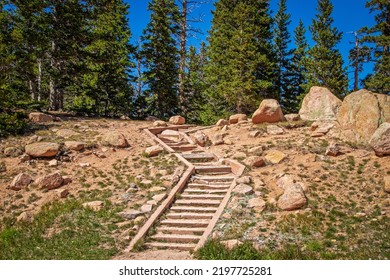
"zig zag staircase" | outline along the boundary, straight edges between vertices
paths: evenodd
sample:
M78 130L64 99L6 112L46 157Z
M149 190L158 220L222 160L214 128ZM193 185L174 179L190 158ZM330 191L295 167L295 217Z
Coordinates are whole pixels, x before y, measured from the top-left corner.
M187 166L187 170L182 176L179 182L172 190L168 197L156 210L132 240L127 251L131 251L136 244L148 235L148 241L145 245L150 248L196 251L204 245L228 202L232 191L236 184L236 178L242 175L245 167L236 161L228 159L220 159L217 155L205 152L203 148L195 144L188 134L199 129L189 126L170 126L172 127L144 129L146 133L156 142L165 148L168 152L172 153Z

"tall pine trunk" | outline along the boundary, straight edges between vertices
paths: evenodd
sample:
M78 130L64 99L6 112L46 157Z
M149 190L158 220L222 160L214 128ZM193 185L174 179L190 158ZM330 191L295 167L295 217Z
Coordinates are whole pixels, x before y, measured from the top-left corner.
M49 95L50 109L53 110L57 110L58 108L58 100L57 93L56 82L53 76L53 73L50 73L50 79L49 83L50 91ZM56 42L52 41L52 52L50 60L50 63L52 71L54 70L55 66L55 61L53 55L54 55L55 47L55 43Z
M180 110L183 112L185 110L184 106L185 100L184 86L185 74L186 54L187 32L187 11L188 13L187 6L187 0L182 0L181 22L180 23L180 53L179 68L179 72L178 79L179 83L178 87L179 95Z
M37 85L37 100L40 101L41 101L42 95L41 96L42 92L42 59L39 58L38 61L38 68Z

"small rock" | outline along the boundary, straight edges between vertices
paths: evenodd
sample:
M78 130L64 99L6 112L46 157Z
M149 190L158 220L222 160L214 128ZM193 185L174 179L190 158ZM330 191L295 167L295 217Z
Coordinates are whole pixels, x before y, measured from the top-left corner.
M79 163L79 166L83 168L88 167L92 166L91 165L90 163Z
M144 153L145 153L147 157L153 157L158 155L165 150L160 146L158 145L154 145L156 146L147 147L149 148L145 149Z
M26 187L34 180L28 174L24 173L20 173L14 178L8 188L13 190L18 191L25 187Z
M221 242L227 249L231 250L238 246L242 244L242 242L238 240L226 240Z
M126 193L134 193L138 191L139 190L138 186L134 183L130 183L129 186L129 187L126 191Z
M297 184L295 184L286 189L282 196L279 199L277 204L279 208L286 211L290 211L302 208L307 202L307 200L301 186Z
M199 146L204 147L206 146L209 141L209 137L204 133L201 131L199 131L195 133L194 136L193 135L195 141Z
M250 184L252 182L252 178L249 176L244 176L240 178L235 181L239 184Z
M85 142L73 141L66 141L65 143L65 147L69 149L69 150L78 151L82 150L84 149L86 144Z
M132 220L138 217L143 215L143 212L136 210L130 210L128 211L127 211L119 213L119 215L123 217L125 219Z
M60 190L56 190L55 193L58 197L59 198L65 198L69 195L69 191L66 189L58 189Z
M83 207L85 208L89 208L93 210L94 211L99 211L103 208L104 204L104 202L102 201L93 201L91 202L87 202L82 204Z
M144 185L149 185L153 183L153 181L151 180L145 179L140 182L140 183Z
M152 211L153 207L153 205L147 204L143 205L141 208L141 212L146 213L148 213Z
M36 135L34 135L30 137L27 143L27 144L31 144L37 142L38 142L38 136Z
M257 130L253 131L252 130L249 134L249 137L255 138L261 135L261 131Z
M384 179L384 188L386 192L390 193L390 176L385 176Z
M17 218L17 222L24 222L31 223L33 220L33 216L31 212L29 211L24 211L26 212L22 212Z
M334 156L334 157L340 154L341 151L339 145L335 143L331 143L327 148L325 154L327 156Z
M278 164L282 162L287 156L282 152L275 150L271 150L273 151L269 151L264 158L265 158L266 162L270 164Z
M143 223L145 221L145 217L141 216L139 216L134 219L134 224L138 225L139 224Z
M114 131L110 131L104 136L102 140L102 144L106 146L112 146L118 148L125 148L130 146L124 135L118 132Z
M229 121L228 121L224 119L220 119L216 124L217 126L221 126L222 127L229 124Z
M298 114L286 114L288 115L284 115L285 119L289 122L299 121L300 119L300 115Z
M56 159L52 159L54 160L49 161L48 165L50 166L48 167L56 167L58 165L58 161Z
M158 203L165 199L167 196L167 194L163 193L164 194L159 194L152 197L153 201L157 202Z
M166 127L167 125L168 124L164 121L158 120L159 121L155 121L153 124L154 127Z
M240 121L245 120L247 120L247 115L245 114L237 114L230 116L229 120L229 124L236 124Z
M263 150L262 146L257 146L252 148L251 148L248 150L249 154L255 155L259 156L263 154Z
M245 164L252 167L262 167L266 165L264 158L257 156L251 156L245 160Z
M32 159L31 156L27 155L28 154L23 154L20 158L20 162L23 163L31 160Z
M36 183L39 187L44 188L49 190L54 189L60 187L63 183L63 178L60 174L59 172L55 172L55 173L41 177L36 180Z
M265 209L266 205L266 202L261 198L253 198L248 201L248 204L250 208L254 208L258 211L261 212Z
M157 187L153 187L149 189L149 191L154 193L157 192L165 191L167 189L163 187L161 187L155 186Z
M180 116L174 116L170 118L169 122L172 124L177 125L181 125L185 124L186 121L184 117Z
M267 127L267 133L270 135L279 135L284 134L284 130L280 127L275 125L270 125L268 126Z
M227 145L231 145L234 143L229 139L223 140L225 142L223 143Z
M223 134L218 134L213 138L212 143L212 144L216 146L217 145L225 144L224 143L224 139L222 138L224 138Z
M81 134L79 133L69 129L61 129L56 132L57 137L58 136L64 138L70 138L75 136L79 136Z
M244 159L248 156L243 152L239 152L235 153L232 157L234 159Z
M244 195L248 195L253 193L253 188L251 186L244 184L240 184L233 189L233 193L241 194Z
M5 148L3 152L5 156L10 157L17 157L23 155L23 153L24 153L22 149L15 147L8 147L6 148Z

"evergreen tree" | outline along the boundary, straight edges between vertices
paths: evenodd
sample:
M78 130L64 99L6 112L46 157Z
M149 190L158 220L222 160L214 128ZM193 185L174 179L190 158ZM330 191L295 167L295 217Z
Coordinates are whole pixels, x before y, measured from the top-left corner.
M255 110L262 98L273 96L274 75L275 71L271 42L271 19L269 15L269 0L260 1L252 0L237 1L227 0L220 0L215 3L215 9L209 39L209 60L206 67L207 95L208 103L203 114L203 121L212 122L221 117L233 112L251 113Z
M347 80L346 69L343 68L343 60L341 54L336 48L342 37L342 33L338 31L336 27L332 27L333 19L331 15L333 11L333 6L330 0L318 0L317 12L319 12L309 28L312 34L315 44L308 52L308 57L305 61L305 66L308 70L307 75L308 84L306 90L307 93L311 86L322 86L326 87L338 97L342 97L347 91L348 82Z
M133 93L130 83L131 76L129 74L129 69L134 66L130 61L130 55L133 50L129 43L131 35L127 18L129 6L121 0L89 0L87 2L89 9L88 32L88 44L85 48L86 55L85 66L85 73L82 77L82 92L73 100L73 107L89 111L95 114L108 116L129 115L131 100Z
M369 47L367 46L362 46L362 40L360 37L360 33L356 32L353 32L355 36L354 48L350 50L349 55L350 66L353 70L354 76L354 83L353 90L356 91L359 89L359 73L363 71L363 64L369 62L371 59L371 51Z
M144 31L143 37L142 54L145 60L146 70L144 74L148 88L145 92L146 100L148 104L147 113L154 115L161 118L166 118L178 112L178 95L177 91L178 79L178 51L174 37L179 33L178 20L179 16L178 9L173 0L153 0L148 4L148 9L151 13L150 21Z
M202 41L200 52L198 53L196 52L196 48L192 46L189 49L188 57L187 61L187 74L183 84L184 90L184 98L185 102L183 103L184 111L182 112L190 123L195 123L200 121L200 111L202 106L204 102L203 96L204 86L204 67L206 59L206 46Z
M288 92L289 82L289 72L290 64L291 52L288 48L288 44L291 42L290 37L288 30L288 26L291 22L290 18L291 14L287 14L287 0L279 0L279 8L275 16L274 21L274 43L276 59L276 86L281 104L283 108L287 107L290 103L290 97Z
M304 60L307 54L308 44L305 36L306 30L301 19L299 24L294 31L294 37L295 49L293 49L293 55L291 61L290 69L289 86L286 92L286 103L284 103L284 109L287 113L291 113L295 112L299 109L300 105L300 100L302 100L305 92L303 87L306 83L306 78L305 78L307 71L304 65Z
M376 59L375 70L374 74L366 79L365 84L367 88L373 91L390 94L390 2L386 0L371 0L366 2L366 7L370 8L370 12L377 12L375 18L376 22L376 26L365 30L370 34L364 39L368 42L375 44L374 55Z

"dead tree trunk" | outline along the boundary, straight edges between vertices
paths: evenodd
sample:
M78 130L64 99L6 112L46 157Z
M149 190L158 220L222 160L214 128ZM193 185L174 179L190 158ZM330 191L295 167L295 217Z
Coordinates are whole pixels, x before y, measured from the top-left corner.
M179 99L180 109L182 112L186 109L184 108L185 98L184 86L185 76L185 71L187 52L186 53L187 39L187 20L188 6L187 8L188 3L187 0L182 0L181 3L182 5L181 10L180 33L180 51L179 70L179 74L178 79L179 83L178 87L179 93Z

